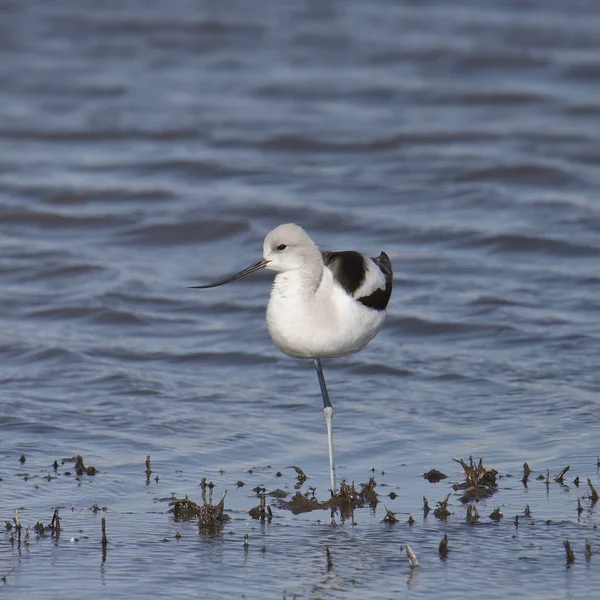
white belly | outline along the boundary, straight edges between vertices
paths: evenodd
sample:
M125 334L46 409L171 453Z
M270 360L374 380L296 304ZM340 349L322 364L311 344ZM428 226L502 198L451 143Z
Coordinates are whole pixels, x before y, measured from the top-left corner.
M345 356L359 351L379 332L385 317L385 312L368 308L351 297L334 281L330 271L326 268L323 280L317 291L306 289L306 281L292 272L278 274L275 279L266 314L268 331L275 344L282 352L297 358L324 358Z

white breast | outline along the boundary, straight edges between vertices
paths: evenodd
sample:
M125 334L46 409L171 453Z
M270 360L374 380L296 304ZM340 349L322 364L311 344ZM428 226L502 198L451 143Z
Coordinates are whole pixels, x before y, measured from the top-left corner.
M302 270L298 270L280 273L275 277L266 316L268 330L276 346L285 353L295 358L319 358L338 357L358 352L375 336L383 324L386 313L368 308L350 296L334 279L330 270L325 266L320 281L311 281Z

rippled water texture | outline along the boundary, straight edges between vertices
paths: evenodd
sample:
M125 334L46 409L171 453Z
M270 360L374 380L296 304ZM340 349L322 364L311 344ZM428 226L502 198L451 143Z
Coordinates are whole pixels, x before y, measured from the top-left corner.
M585 480L600 488L597 466L599 409L600 185L600 7L595 0L517 3L484 1L204 2L185 1L0 0L0 391L0 519L12 521L17 508L24 527L50 521L55 506L63 507L61 539L31 534L27 544L0 533L0 585L10 598L239 598L390 598L577 598L599 588L598 557L584 558L585 539L599 555L598 517ZM271 525L250 519L257 486L294 492L296 464L305 471L319 499L328 497L327 447L318 383L310 363L284 357L270 342L263 319L271 278L266 272L214 290L188 290L259 260L264 236L274 225L291 221L302 225L322 248L390 254L396 274L385 328L363 353L324 363L334 407L338 474L358 484L375 475L381 502L376 510L358 509L352 522L330 526L327 510L295 515L274 505ZM232 518L218 537L200 535L196 522L176 523L167 506L171 495L199 500L201 478L215 482L215 500L227 489L226 510ZM452 483L463 479L455 459L474 455L501 473L499 493L479 503L480 523L470 526ZM451 515L446 523L422 514L423 494L433 507L449 493ZM63 459L80 453L98 474L78 477ZM436 466L450 478L431 485L421 475ZM402 547L409 542L422 566L412 573ZM106 560L101 557L100 524L104 515L109 533ZM563 539L571 540L577 560L567 569ZM534 469L528 489L520 483L524 460ZM568 464L568 487L553 482L553 476ZM437 545L447 533L451 552L441 560ZM399 525L382 525L386 507L397 514ZM486 516L498 506L506 516L497 524ZM146 486L145 455L152 455L152 477ZM326 547L334 565L327 570Z

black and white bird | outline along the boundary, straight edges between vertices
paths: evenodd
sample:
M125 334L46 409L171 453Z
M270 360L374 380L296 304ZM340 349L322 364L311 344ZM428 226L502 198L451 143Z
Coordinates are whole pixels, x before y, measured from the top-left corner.
M385 310L391 295L393 274L390 260L385 252L373 259L354 251L321 251L301 227L291 223L279 225L266 236L263 247L263 259L238 273L211 284L192 287L197 288L211 288L231 282L262 268L277 271L266 311L267 329L274 343L284 353L295 358L313 359L321 389L328 437L331 492L336 494L336 483L332 425L333 409L326 386L320 359L345 356L360 351L381 330L385 317Z

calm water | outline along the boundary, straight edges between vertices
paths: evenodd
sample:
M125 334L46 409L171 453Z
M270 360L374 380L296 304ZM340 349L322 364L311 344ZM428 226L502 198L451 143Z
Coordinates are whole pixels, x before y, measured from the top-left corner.
M600 487L596 463L600 409L600 199L600 8L595 0L515 3L480 2L246 2L43 0L1 0L0 5L0 391L0 520L11 520L17 507L24 526L50 521L54 506L62 506L61 540L35 537L19 548L0 533L0 575L7 575L2 591L12 598L142 598L152 594L176 598L298 598L480 597L577 598L600 586L596 555L587 564L582 553L586 538L600 555L596 513L580 488L519 482L525 459L537 475L572 465L567 479L590 477ZM327 446L318 385L311 364L282 356L268 338L263 317L271 278L266 272L216 290L188 290L185 286L212 281L260 259L263 236L279 222L301 223L321 248L389 253L395 268L395 287L384 329L363 353L324 364L334 405L338 474L353 481L366 481L375 467L383 504L356 512L355 523L332 528L324 511L295 516L277 508L272 524L261 526L246 513L258 503L252 487L294 489L294 472L284 467L301 465L321 499L328 493ZM451 497L448 523L421 516L423 493L434 507L462 477L455 459L471 453L504 474L497 496L479 505L481 523L467 527L457 493ZM200 478L214 480L216 497L228 488L226 506L232 519L217 539L198 534L197 523L174 523L165 499L174 494L200 500ZM98 476L77 479L50 465L78 453L98 469ZM446 481L432 486L420 476L434 466L450 474ZM401 547L410 543L423 565L412 575ZM100 517L107 518L109 548L103 563L100 546ZM567 569L562 541L569 538L578 560ZM448 560L439 560L437 547L445 532L451 541ZM381 524L386 504L402 521L394 527ZM511 521L528 503L533 515L516 528ZM144 460L148 453L157 479L145 485ZM494 525L486 516L499 505L506 519ZM331 549L334 567L327 572L325 546ZM94 515L94 502L108 511Z

